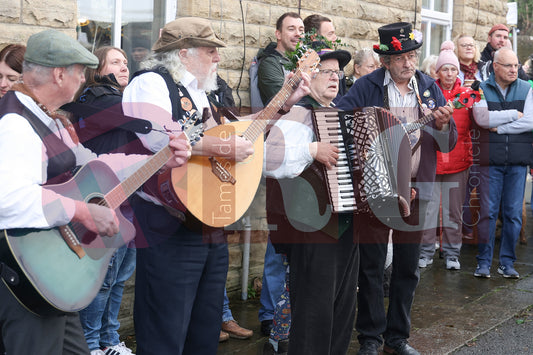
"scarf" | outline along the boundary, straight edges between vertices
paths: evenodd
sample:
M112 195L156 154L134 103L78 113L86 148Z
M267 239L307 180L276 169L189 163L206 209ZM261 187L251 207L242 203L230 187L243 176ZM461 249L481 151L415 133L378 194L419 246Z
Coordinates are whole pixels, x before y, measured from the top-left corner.
M477 64L474 62L470 63L472 64L466 65L460 62L460 69L464 74L464 79L467 80L475 80L475 75L478 69Z
M52 112L43 104L38 101L31 90L22 81L17 83L12 86L11 90L20 92L30 97L38 106L41 110L50 117L55 120L59 120L62 124L69 134L72 140L75 144L79 144L79 139L73 125L72 124L65 114L61 113L57 111Z

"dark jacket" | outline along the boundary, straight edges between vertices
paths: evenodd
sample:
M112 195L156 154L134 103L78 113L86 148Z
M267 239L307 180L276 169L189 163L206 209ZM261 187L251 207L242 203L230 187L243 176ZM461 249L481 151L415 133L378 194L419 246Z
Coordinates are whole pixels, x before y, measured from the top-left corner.
M493 67L493 58L495 51L488 42L484 49L481 53L480 61L478 63L478 69L483 80L488 80L489 76L494 72ZM523 80L529 80L529 76L525 72L521 66L518 70L518 77Z
M427 124L423 129L420 147L421 151L420 164L416 178L417 183L428 182L431 184L418 184L419 188L418 197L423 200L430 200L432 196L432 184L435 181L436 167L436 151L448 152L454 148L457 140L457 132L453 117L450 121L449 130L444 132L436 129L433 121ZM381 68L369 74L360 78L356 81L348 92L339 102L337 107L342 110L352 110L358 107L367 107L374 106L383 107L384 103L384 89L383 85L386 69ZM432 100L436 103L436 107L444 106L446 101L440 89L432 78L417 70L416 74L418 81L419 94L422 102L431 107L428 100Z
M282 87L285 79L285 75L289 72L283 66L291 61L279 53L276 49L277 43L271 42L267 47L259 50L257 57L260 62L258 69L258 86L262 101L265 106Z
M67 110L76 112L75 120L74 118L76 131L82 144L97 154L114 153L137 154L148 153L137 138L136 134L126 125L130 120L134 124L141 124L147 121L134 119L132 120L124 117L122 109L122 93L118 88L119 86L113 74L103 77L97 78L99 85L95 85L84 89L84 90L76 102L83 105L77 106L71 105L66 107Z
M499 134L495 132L491 132L476 125L477 132L474 136L479 139L475 143L479 144L480 154L478 160L480 165L533 165L533 132L527 132L519 134ZM518 79L510 85L505 98L502 95L496 83L494 73L486 80L481 85L488 107L489 111L494 111L514 109L523 112L525 100L531 87L528 82Z

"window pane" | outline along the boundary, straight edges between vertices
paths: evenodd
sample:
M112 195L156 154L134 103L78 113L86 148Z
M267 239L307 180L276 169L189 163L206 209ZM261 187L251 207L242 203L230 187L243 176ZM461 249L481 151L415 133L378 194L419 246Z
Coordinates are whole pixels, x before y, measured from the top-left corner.
M78 35L78 40L85 45L92 51L101 46L110 45L117 42L113 37L113 26L121 25L120 47L127 53L130 66L130 72L134 73L138 68L138 64L149 52L153 43L158 39L160 29L164 26L165 0L131 0L123 1L121 10L122 24L116 24L115 13L115 0L78 0L78 18L79 22Z
M430 49L430 53L438 55L440 51L440 47L442 43L446 40L446 35L445 26L436 24L431 24L431 30Z
M434 6L433 10L435 11L442 12L448 12L448 0L434 0Z
M423 0L422 3L422 8L425 9L430 9L430 0Z

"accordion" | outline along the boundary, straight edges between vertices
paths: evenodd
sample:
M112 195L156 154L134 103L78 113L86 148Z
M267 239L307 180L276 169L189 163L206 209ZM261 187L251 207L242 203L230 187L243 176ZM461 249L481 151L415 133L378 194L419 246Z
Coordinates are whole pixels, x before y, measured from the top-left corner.
M352 111L338 111L326 108L313 110L313 121L318 141L329 143L337 147L340 151L337 164L333 169L327 170L324 165L323 170L331 206L334 213L350 212L357 213L370 212L379 217L407 217L410 213L411 149L407 132L401 121L388 111L379 107L364 107Z

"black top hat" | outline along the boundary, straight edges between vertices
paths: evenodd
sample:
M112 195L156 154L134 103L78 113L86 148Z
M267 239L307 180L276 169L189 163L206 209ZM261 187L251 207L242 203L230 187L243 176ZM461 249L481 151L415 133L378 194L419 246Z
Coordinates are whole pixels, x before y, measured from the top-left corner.
M348 51L344 50L340 50L336 49L336 50L329 48L325 42L319 41L315 41L311 43L311 47L316 51L319 56L321 60L333 59L337 59L339 63L339 67L341 71L348 64L351 59L351 55Z
M412 30L411 24L406 22L400 22L383 26L378 29L380 43L373 46L374 53L392 55L408 52L419 48L422 44L422 37L420 32Z

